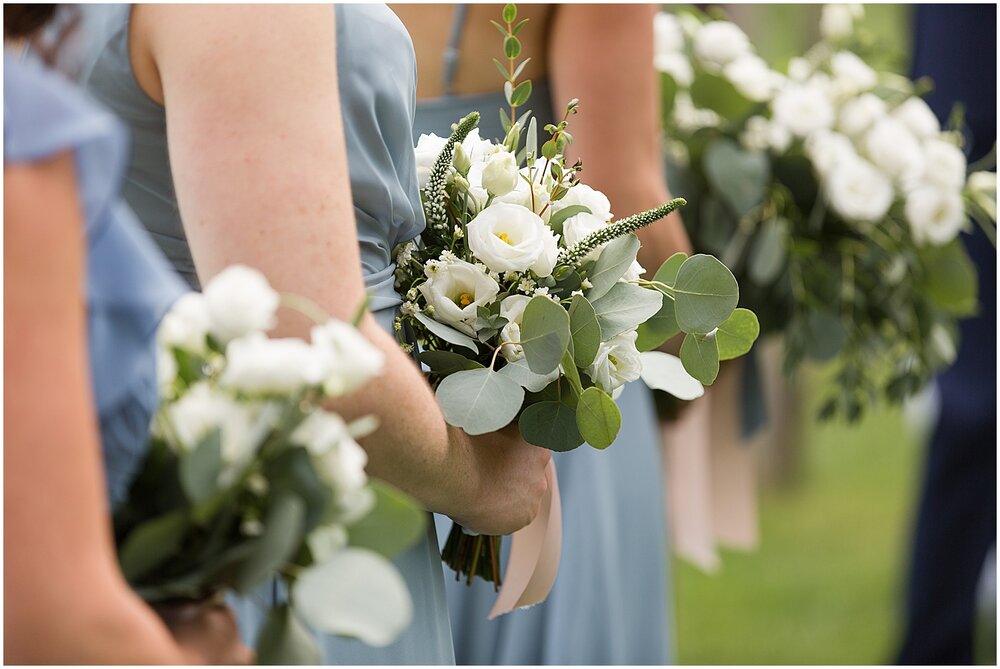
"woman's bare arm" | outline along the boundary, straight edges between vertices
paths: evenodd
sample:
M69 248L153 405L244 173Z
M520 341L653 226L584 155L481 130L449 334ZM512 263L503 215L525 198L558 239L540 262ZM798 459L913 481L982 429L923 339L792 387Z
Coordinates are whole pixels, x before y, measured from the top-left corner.
M171 164L179 205L199 276L204 281L231 263L243 263L261 269L276 289L309 297L334 316L347 320L365 298L337 86L334 10L330 5L269 6L145 5L133 9L133 57L140 83L166 106ZM543 470L549 455L504 435L487 436L492 448L474 448L463 432L447 427L421 372L369 315L360 328L387 356L384 375L336 407L348 417L372 413L380 417L381 428L363 442L370 457L368 471L414 495L429 509L450 515L482 530L511 531L531 520L545 487ZM282 313L278 334L306 337L310 323L298 314Z
M607 5L573 4L557 6L551 25L548 58L554 104L558 113L573 97L580 98L580 113L572 117L570 130L575 140L566 151L572 158L581 157L584 163L583 181L608 195L617 216L624 216L657 206L669 200L671 196L666 185L661 147L660 100L658 82L653 65L653 20L655 5ZM638 232L642 245L638 260L652 274L669 255L679 251L690 252L690 244L679 215L673 215Z
M153 612L131 592L118 570L111 533L87 358L84 277L83 228L70 153L43 163L5 167L4 236L5 395L4 502L4 660L15 663L90 664L180 663L186 659Z

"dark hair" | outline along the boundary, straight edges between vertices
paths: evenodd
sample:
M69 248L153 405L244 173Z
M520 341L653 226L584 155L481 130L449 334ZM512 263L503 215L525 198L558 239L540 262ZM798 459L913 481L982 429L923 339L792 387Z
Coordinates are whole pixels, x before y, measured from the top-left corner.
M4 34L5 38L30 38L46 24L55 14L58 5L52 4L4 4L3 10Z

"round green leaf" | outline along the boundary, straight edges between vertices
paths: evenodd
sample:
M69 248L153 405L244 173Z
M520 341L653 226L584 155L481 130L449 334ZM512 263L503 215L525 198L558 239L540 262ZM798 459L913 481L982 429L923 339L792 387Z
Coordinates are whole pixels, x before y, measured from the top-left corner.
M175 551L179 548L181 541L188 526L188 522L182 511L177 511L146 522L140 525L127 536L119 552L118 558L124 575L129 582L138 582L144 576L174 556Z
M513 23L516 19L517 15L517 11L516 4L509 3L504 6L502 14L503 20L507 23Z
M650 319L638 326L637 333L636 348L640 351L650 351L663 345L666 341L680 332L676 319L675 313L674 300L664 297L659 311Z
M767 155L763 152L745 150L727 137L715 141L709 146L704 155L704 168L710 184L736 216L743 216L760 204L764 197L770 180L770 168Z
M430 350L421 352L418 356L418 359L429 367L436 373L446 376L458 371L484 368L483 365L460 354L454 352L441 350Z
M526 360L523 358L513 362L509 362L496 373L507 377L530 392L539 392L542 390L558 377L558 370L554 370L547 375L536 374L528 368Z
M524 388L507 376L486 368L456 372L443 379L437 388L436 395L446 421L450 424L461 428L471 435L478 435L499 430L507 425L514 419L521 407L524 396Z
M642 365L641 378L650 388L666 392L680 399L689 401L701 397L704 393L704 386L686 371L681 360L673 355L657 351L653 351L640 354Z
M678 272L674 287L675 297L675 311L677 322L683 332L697 334L707 334L727 320L737 306L739 299L739 288L736 280L731 271L715 257L698 253L685 261Z
M434 335L449 343L469 349L475 353L479 352L475 340L453 328L437 321L423 313L418 312L413 316L430 331Z
M570 319L566 310L559 304L544 296L536 296L531 299L525 308L520 328L521 336L521 343L529 368L537 374L548 374L559 365L570 341Z
M275 497L265 519L263 534L255 540L256 549L239 567L234 579L234 587L238 592L245 593L257 587L289 560L300 546L303 538L302 532L306 508L301 498L293 493L283 493Z
M348 528L349 544L355 546L373 550L390 559L401 553L415 543L423 534L426 524L426 515L412 498L395 488L377 479L369 479L369 486L375 494L375 505L370 512Z
M578 367L587 367L592 363L598 351L601 341L601 328L595 311L590 301L581 295L573 296L568 312L570 319L570 324L574 361Z
M673 286L676 280L677 275L681 267L688 258L688 254L681 252L677 252L671 256L662 264L653 277L653 281L665 284L669 286Z
M511 105L515 107L525 104L529 98L532 91L532 84L530 80L526 80L517 85L514 89L511 98Z
M726 322L719 326L716 333L716 338L718 346L720 360L727 360L737 358L749 352L760 331L758 319L752 311L742 308L737 308Z
M580 434L576 422L576 410L558 401L543 401L531 405L522 412L519 422L519 426L522 437L529 443L555 451L562 452L573 450L585 442Z
M687 334L684 338L680 350L680 358L686 371L693 377L705 385L711 385L717 377L719 370L719 351L715 335L705 335Z
M590 209L583 205L570 205L564 207L553 213L548 223L549 227L553 229L558 234L563 234L563 225L566 220L581 213L591 213Z
M270 609L266 623L257 637L256 647L257 665L317 665L322 663L322 655L313 637L285 603Z
M592 386L583 392L578 403L576 411L576 423L582 437L593 447L599 449L605 449L613 443L620 429L622 417L620 411L612 398L605 392L596 386Z
M960 241L957 239L943 246L927 246L919 249L919 258L926 271L924 282L927 294L937 306L957 316L969 316L975 314L978 307L978 283L976 271Z
M769 285L779 276L786 263L788 238L788 223L782 220L762 224L751 246L748 258L748 270L750 278L756 283L762 285Z
M628 283L616 283L607 294L592 303L600 325L602 340L606 341L621 333L635 328L654 316L661 308L664 297L660 292Z
M593 301L605 295L624 275L635 260L640 244L637 235L629 234L612 241L603 249L588 278L592 285L587 294L588 299Z

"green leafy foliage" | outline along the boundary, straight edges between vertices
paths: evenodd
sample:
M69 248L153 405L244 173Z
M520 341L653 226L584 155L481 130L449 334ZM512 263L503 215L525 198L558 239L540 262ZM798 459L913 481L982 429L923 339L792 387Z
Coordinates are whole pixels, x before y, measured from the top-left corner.
M547 374L558 366L570 342L570 317L562 306L543 296L536 296L531 299L525 308L520 328L521 334L521 345L530 370L538 374Z
M575 409L559 401L542 401L530 405L523 411L519 420L519 426L522 437L529 443L558 452L571 451L585 442L577 426Z
M686 371L693 377L702 383L708 385L712 384L718 376L720 361L720 356L718 344L714 334L701 335L695 334L686 334L680 349L680 358Z
M257 663L261 665L317 665L322 663L322 654L313 637L287 604L270 607L266 621L258 636L256 645Z
M741 148L734 142L728 139L720 139L710 144L704 155L704 169L710 184L719 194L736 216L743 216L749 213L763 201L770 179L770 168L767 155L762 152L747 151Z
M621 426L622 416L614 400L605 392L593 385L582 392L576 410L576 423L580 434L588 444L597 449L604 449L610 446L616 438Z
M736 280L731 271L717 259L708 255L699 254L691 257L680 266L674 286L674 292L676 296L675 312L678 324L685 333L706 334L715 329L728 318L736 307L739 299L739 288Z
M602 339L601 328L595 311L590 301L581 295L577 295L572 298L568 312L570 319L570 326L574 361L577 366L584 368L591 364L596 356Z
M524 395L524 389L506 375L485 368L456 372L447 377L437 386L436 395L447 423L461 428L471 435L483 434L501 429L510 423L520 410Z
M654 316L660 309L664 298L659 292L647 289L628 283L617 283L602 297L592 303L601 328L602 340L606 341L617 335L634 328Z
M390 559L395 557L415 543L424 532L427 517L414 500L404 493L378 480L373 480L370 485L375 495L375 506L372 512L353 524L348 529L349 543L353 546L370 549Z
M754 312L738 307L727 320L719 326L715 334L720 360L729 360L739 357L748 353L759 335L760 329L758 320Z

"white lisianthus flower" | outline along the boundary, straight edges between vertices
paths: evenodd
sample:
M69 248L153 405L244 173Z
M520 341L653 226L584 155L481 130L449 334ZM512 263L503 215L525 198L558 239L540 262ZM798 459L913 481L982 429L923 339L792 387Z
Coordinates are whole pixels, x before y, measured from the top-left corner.
M206 338L210 325L210 320L207 307L203 295L195 292L189 292L178 298L161 320L157 334L158 340L161 346L177 348L196 353L203 353L206 349Z
M623 282L634 282L639 280L646 271L644 267L635 259L626 272L620 280Z
M847 51L842 51L832 55L830 63L836 88L841 95L852 95L872 89L877 82L877 73L854 53Z
M694 76L693 70L687 56L680 52L657 52L654 56L654 66L656 70L670 75L679 86L688 87L693 82Z
M534 181L529 184L527 169L522 169L521 173L524 177L519 179L515 189L503 196L497 197L491 207L501 203L516 205L540 216L544 222L551 217L552 209L549 205L549 190L541 183Z
M299 338L269 338L260 333L254 333L229 342L226 351L226 366L219 379L223 386L249 393L291 393L309 386L319 385L326 380L328 372L325 358L318 349Z
M321 360L327 376L323 382L325 393L335 397L352 392L382 372L384 365L384 354L366 338L358 329L344 322L332 320L324 324L313 327L311 331L311 341Z
M514 190L517 186L520 176L518 165L514 155L506 151L500 151L489 156L484 165L481 176L481 182L489 194L496 196L503 196Z
M919 142L905 126L890 116L880 120L865 134L864 141L865 152L872 163L891 177L901 182L905 182L919 176L924 170L924 155Z
M581 241L591 234L605 227L607 223L598 216L592 214L580 213L565 220L563 224L563 240L566 248L572 248ZM597 260L606 244L595 248L584 258L589 261Z
M522 272L530 269L540 276L551 275L558 253L558 238L539 216L520 206L501 202L491 205L467 224L468 245L472 253L490 269L499 272L513 271Z
M416 161L416 166L419 186L421 189L426 186L434 164L447 142L447 138L438 136L435 134L431 133L429 134L421 134L415 147Z
M508 320L500 334L500 342L520 342L520 327L525 309L531 298L524 295L510 295L501 302L500 315ZM523 357L523 348L516 344L502 344L501 354L510 362L515 362Z
M552 206L558 211L570 205L578 205L587 207L592 215L597 217L603 221L610 221L613 217L609 200L605 194L585 184L579 183L568 190L564 196Z
M476 330L474 326L477 318L477 310L479 306L485 306L493 302L499 292L499 285L494 279L471 263L461 260L439 266L418 289L433 309L433 317L440 322L450 325L470 336L475 336Z
M924 100L918 97L911 97L892 111L892 116L905 126L915 136L921 139L927 139L936 138L941 131L940 123L937 117Z
M661 11L655 15L653 27L654 35L654 53L659 54L673 52L678 52L684 49L685 43L683 30L679 21L673 14Z
M919 243L928 243L939 245L947 244L957 236L965 224L966 219L961 194L929 186L915 188L906 195L905 214L911 228L915 240Z
M610 394L624 384L636 380L640 377L642 369L640 355L635 345L637 338L637 332L633 330L618 335L605 342L601 342L596 358L587 371L594 383Z
M942 189L957 192L961 191L966 181L967 162L964 152L952 143L939 139L931 139L924 142L924 168L922 180L930 183Z
M861 157L850 159L835 162L827 180L827 198L833 208L846 220L874 222L880 221L887 213L893 201L894 191L891 181L881 172Z
M826 39L835 41L845 39L852 34L855 20L862 18L864 14L864 10L860 4L828 4L823 7L820 22L820 33Z
M857 154L851 141L842 134L827 130L820 130L810 135L805 141L805 152L817 173L822 178L828 178L835 166L841 162L857 159Z
M750 52L752 48L748 37L736 24L726 21L711 21L702 25L694 39L694 51L698 58L707 65L722 67L743 55Z
M223 343L254 332L268 330L276 324L275 314L280 302L280 295L272 289L264 275L255 269L240 265L234 265L225 269L207 283L203 292L210 323L210 332Z
M834 110L821 85L815 82L810 82L805 84L791 84L779 91L772 103L773 115L773 122L785 127L795 136L804 137L817 130L830 128L834 120Z
M748 53L740 56L723 67L723 74L743 96L752 101L761 102L768 100L772 96L774 79L770 69L763 59L751 53Z
M878 121L886 115L886 105L884 101L871 93L866 93L846 102L840 110L837 125L838 129L845 134L854 137L860 137Z
M967 189L972 200L982 208L994 221L997 217L997 177L995 172L977 171L968 176Z
M169 436L175 436L179 443L171 443L183 452L193 449L212 431L218 429L221 435L221 453L224 462L230 465L245 461L255 450L263 434L257 424L259 416L256 405L240 402L206 382L202 381L192 386L176 401L167 406L165 414L171 429L165 433Z
M479 128L474 128L462 142L463 148L470 160L474 163L486 161L489 156L494 152L503 150L501 146L495 145L489 140L480 137Z

